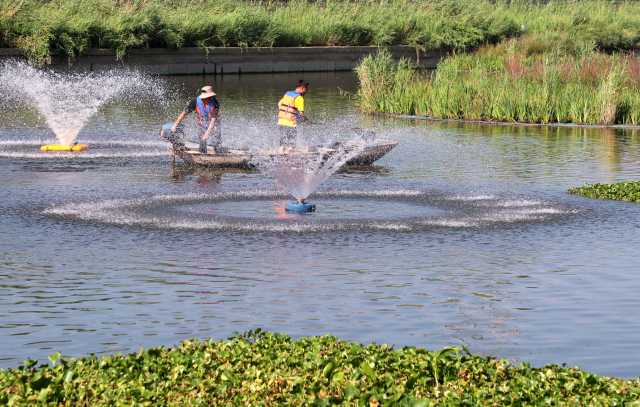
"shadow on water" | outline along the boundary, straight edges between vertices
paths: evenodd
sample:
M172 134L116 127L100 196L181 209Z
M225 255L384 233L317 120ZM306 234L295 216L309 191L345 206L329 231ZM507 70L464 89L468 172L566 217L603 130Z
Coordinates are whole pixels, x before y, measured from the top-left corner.
M352 175L370 175L387 176L392 174L391 170L385 166L377 165L367 165L363 166L345 166L340 169L337 173L345 176Z
M221 184L225 176L232 175L246 175L258 173L256 169L230 168L211 168L195 165L179 163L171 163L169 176L173 183L187 183L194 182L198 187L215 188Z
M256 169L250 168L245 169L243 168L216 168L193 165L178 163L173 163L171 166L171 179L178 181L184 181L187 177L194 176L198 177L202 176L221 179L224 174L254 174L258 172Z
M84 161L69 163L44 163L40 161L36 161L28 164L22 165L21 169L24 171L35 172L40 172L44 173L49 172L58 172L62 173L67 172L82 172L96 170L99 167L92 165L92 161Z

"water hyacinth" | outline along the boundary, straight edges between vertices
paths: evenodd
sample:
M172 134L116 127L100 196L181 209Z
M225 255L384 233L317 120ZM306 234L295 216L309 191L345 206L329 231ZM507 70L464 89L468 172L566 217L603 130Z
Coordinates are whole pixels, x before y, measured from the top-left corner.
M640 398L640 381L602 377L578 369L553 365L537 368L524 364L516 366L505 360L472 355L452 347L433 352L413 347L394 349L387 345L364 345L343 341L331 336L311 337L294 340L287 336L255 331L223 341L186 341L173 348L153 348L132 354L68 359L55 354L50 357L51 364L37 367L35 361L26 361L23 367L0 371L0 405L84 405L99 406L122 405L330 405L374 406L387 405L412 406L449 405L630 405Z
M640 181L631 181L612 184L596 184L573 188L569 190L569 193L584 196L590 198L598 199L617 200L631 202L640 203Z
M407 61L394 62L386 51L364 59L357 69L360 85L360 108L366 112L398 113L430 116L435 118L537 123L619 124L637 124L640 113L640 76L638 72L639 60L632 54L603 54L587 47L554 43L541 50L538 43L526 37L494 46L488 46L473 54L452 55L443 60L433 74L417 72Z

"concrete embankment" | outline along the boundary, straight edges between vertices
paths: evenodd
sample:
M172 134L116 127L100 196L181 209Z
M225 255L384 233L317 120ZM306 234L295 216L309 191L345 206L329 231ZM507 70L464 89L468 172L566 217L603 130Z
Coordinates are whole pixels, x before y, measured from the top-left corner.
M218 48L146 49L132 49L121 60L117 59L114 51L102 49L91 49L86 54L73 59L62 57L54 58L53 65L57 67L68 67L73 70L82 71L97 71L112 68L116 66L125 66L151 73L165 75L198 74L220 74L301 72L324 72L353 70L360 60L367 55L378 51L379 47L356 46L352 47L312 47L260 48ZM442 50L418 54L414 48L406 46L388 47L396 58L404 57L412 60L425 69L433 69L445 54ZM21 51L14 49L0 49L0 59L13 58L22 58Z

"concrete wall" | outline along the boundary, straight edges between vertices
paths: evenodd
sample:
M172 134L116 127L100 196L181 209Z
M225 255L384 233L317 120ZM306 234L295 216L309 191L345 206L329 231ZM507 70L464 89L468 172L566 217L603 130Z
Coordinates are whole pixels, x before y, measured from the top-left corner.
M54 59L53 65L57 67L67 67L75 71L88 71L109 69L115 66L124 66L140 69L147 72L164 75L199 74L275 73L280 72L319 72L352 70L364 56L378 51L377 47L296 47L274 48L210 48L205 50L198 48L184 48L176 50L164 49L140 49L130 50L123 60L116 60L115 54L112 50L92 49L86 54L74 60L60 57ZM427 69L433 69L444 55L443 51L419 54L419 65ZM415 49L407 46L395 46L388 48L396 58L405 57L416 61L417 55ZM20 51L13 49L0 49L0 59L21 57Z

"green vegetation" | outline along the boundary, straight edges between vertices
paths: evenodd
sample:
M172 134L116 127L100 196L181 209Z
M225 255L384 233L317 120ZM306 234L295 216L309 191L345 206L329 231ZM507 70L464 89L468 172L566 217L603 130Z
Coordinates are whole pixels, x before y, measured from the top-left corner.
M195 405L325 405L337 404L367 406L390 405L410 406L455 405L637 405L640 394L640 380L625 380L598 376L578 369L552 365L541 368L533 368L527 365L515 366L504 360L477 356L449 348L434 352L413 348L394 349L385 345L363 345L341 341L331 336L304 338L297 341L285 336L256 331L224 341L186 341L175 348L153 348L133 354L73 359L62 358L57 354L50 357L52 364L35 367L35 361L26 361L24 367L0 371L0 404L7 405Z
M634 56L619 54L610 55L589 50L545 50L543 44L559 44L528 38L523 38L484 48L473 54L454 55L441 62L436 72L430 76L415 71L406 60L396 64L387 52L365 58L357 70L361 86L359 92L361 107L363 111L422 115L437 118L538 123L617 124L640 124L640 61Z
M0 46L21 48L33 61L48 62L52 55L76 56L93 47L114 49L121 58L130 48L165 47L170 48L228 46L252 47L257 46L377 45L407 44L422 49L465 49L519 34L522 29L511 16L487 1L439 0L420 1L402 0L316 1L294 0L288 1L180 0L0 0Z
M0 0L0 47L16 47L24 51L33 61L46 62L54 55L76 56L91 48L112 48L120 58L131 48L163 47L176 48L183 47L242 46L381 45L405 44L423 51L437 49L464 50L522 35L552 32L591 43L603 50L633 49L640 39L640 4L636 2L616 2L601 0L546 2L530 0L343 0L305 1L163 0Z
M387 52L366 58L357 69L361 86L359 93L362 111L422 115L437 118L539 123L618 124L640 124L640 62L635 55L625 53L640 46L640 3L591 1L575 2L569 1L536 5L532 2L516 2L510 6L498 5L496 13L517 22L522 35L502 41L496 45L485 45L472 54L453 54L440 63L436 72L428 75L415 71L407 61L394 62Z
M584 196L590 198L601 199L616 200L640 203L640 181L634 181L632 182L625 182L613 184L596 184L573 188L569 190L570 193Z

